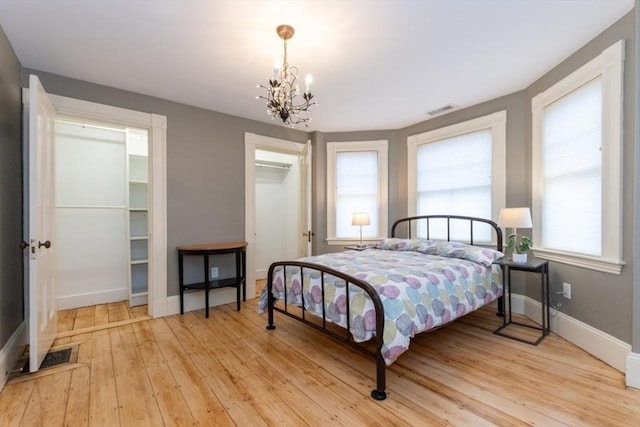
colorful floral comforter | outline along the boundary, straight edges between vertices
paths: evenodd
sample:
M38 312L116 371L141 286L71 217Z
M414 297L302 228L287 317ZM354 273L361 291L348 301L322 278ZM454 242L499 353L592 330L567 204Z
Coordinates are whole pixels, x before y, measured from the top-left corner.
M417 333L438 327L479 308L502 295L502 270L491 263L502 256L501 252L452 242L438 242L416 239L387 239L372 249L327 254L299 259L302 261L321 264L368 282L379 294L384 308L385 316L383 343L383 355L387 366L396 360L409 346L410 339ZM322 317L322 304L325 305L327 320L346 328L346 310L345 281L325 274L325 297L323 303L319 272L305 268L303 281L298 267L289 266L287 270L286 288L288 304L302 305L303 297L306 310ZM351 334L356 342L368 341L375 333L375 312L370 298L353 284L349 290L349 297ZM285 288L281 266L274 273L273 294L278 299L283 299ZM258 311L262 313L267 310L267 287L265 287L260 298Z

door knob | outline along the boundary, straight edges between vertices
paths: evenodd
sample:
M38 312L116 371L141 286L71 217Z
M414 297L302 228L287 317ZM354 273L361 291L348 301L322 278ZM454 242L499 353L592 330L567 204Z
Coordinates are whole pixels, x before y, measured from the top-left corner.
M39 248L43 246L48 249L49 248L51 247L51 242L48 240L47 239L44 243L39 241L38 244L38 248Z
M25 241L24 240L20 242L20 248L24 250L25 249L30 245Z

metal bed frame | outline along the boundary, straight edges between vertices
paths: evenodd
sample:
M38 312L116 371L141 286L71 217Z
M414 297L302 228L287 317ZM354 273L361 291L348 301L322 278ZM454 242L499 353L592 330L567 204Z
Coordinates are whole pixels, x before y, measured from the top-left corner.
M268 330L275 330L274 317L274 310L312 327L362 353L375 360L376 364L376 388L371 391L372 398L376 400L386 400L386 365L382 354L384 321L384 309L378 293L373 287L366 282L344 273L320 264L298 261L281 261L272 263L269 268L267 281L268 303ZM277 301L272 292L274 270L282 266L285 284L286 280L287 267L300 267L300 277L304 277L304 269L319 272L321 281L322 293L322 301L324 301L324 281L326 274L346 281L346 319L347 325L345 329L327 321L324 302L322 306L322 316L321 320L314 314L307 316L304 304L290 308L291 304L287 300L287 292L284 292L283 307L276 305ZM375 308L376 318L375 336L371 340L375 341L375 352L367 348L361 343L356 343L353 339L350 332L350 321L349 292L351 284L365 292L371 300ZM469 239L462 241L474 245L474 223L481 223L489 224L495 232L497 250L502 250L502 230L492 221L487 219L464 216L446 215L426 215L405 218L397 220L392 226L391 237L397 237L401 227L404 227L403 237L412 238L412 224L425 220L427 229L427 240L430 236L429 229L432 220L446 220L447 241L451 241L451 220L469 222ZM504 295L498 298L498 315L503 315Z

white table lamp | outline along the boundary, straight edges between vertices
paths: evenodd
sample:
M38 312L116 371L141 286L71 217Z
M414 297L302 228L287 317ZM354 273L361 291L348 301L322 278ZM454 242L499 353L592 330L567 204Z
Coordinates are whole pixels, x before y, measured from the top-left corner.
M354 212L352 216L352 226L360 226L360 243L357 247L361 248L365 246L362 243L362 226L366 226L370 225L370 220L368 212Z
M517 228L532 228L532 224L530 208L526 207L519 207L517 208L505 208L501 209L498 221L498 226L512 229L512 233L508 236L514 238L514 250L517 243ZM516 256L521 254L514 254L514 261ZM525 255L524 262L526 262L526 252ZM518 251L515 249L514 253Z

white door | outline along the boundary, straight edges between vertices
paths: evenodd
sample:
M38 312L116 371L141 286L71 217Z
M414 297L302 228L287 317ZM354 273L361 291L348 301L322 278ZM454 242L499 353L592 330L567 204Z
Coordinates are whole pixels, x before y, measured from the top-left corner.
M55 206L54 171L53 165L54 143L55 110L49 98L37 77L31 74L29 82L29 117L28 167L29 185L29 253L28 272L29 276L28 293L29 364L30 373L38 370L56 335L55 281L56 273Z
M304 151L300 154L301 164L300 170L301 178L301 207L300 211L301 217L301 229L299 234L302 240L299 245L301 257L312 256L312 243L314 235L312 225L312 190L311 186L312 180L312 149L311 142L307 141Z

